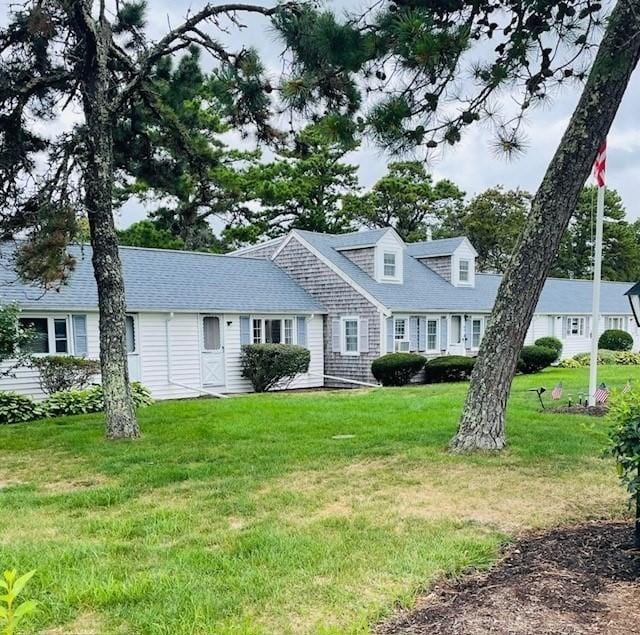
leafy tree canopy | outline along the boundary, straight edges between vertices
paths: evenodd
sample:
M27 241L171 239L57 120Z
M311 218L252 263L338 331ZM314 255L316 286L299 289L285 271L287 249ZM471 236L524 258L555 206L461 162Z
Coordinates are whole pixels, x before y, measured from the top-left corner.
M343 162L345 154L356 147L355 143L344 144L326 129L326 122L320 122L303 130L296 138L293 149L279 151L273 162L252 166L248 171L249 188L257 209L246 214L249 224L238 231L235 237L276 236L281 235L294 228L331 233L339 233L353 229L351 221L344 208L344 198L358 190L357 166Z
M521 190L505 190L500 186L488 189L471 199L467 205L449 208L443 218L437 235L442 237L463 235L468 237L478 253L477 265L480 271L503 273L514 250L530 206L531 195Z
M183 241L168 231L158 227L156 223L148 219L145 219L132 224L128 228L118 231L118 240L120 245L154 248L169 249L183 249L184 245Z
M640 279L640 242L638 238L638 222L631 224L626 220L626 210L620 196L615 189L605 190L602 275L604 279L611 280L627 281ZM551 275L576 278L587 278L591 276L595 233L596 205L597 187L588 185L581 193L577 208L564 235L556 260L551 271Z
M405 241L412 242L427 239L428 227L437 225L440 219L454 213L453 210L462 205L464 194L454 183L446 179L434 182L432 176L426 172L424 163L417 161L403 161L389 164L387 173L372 187L371 191L361 196L349 196L346 207L353 220L370 227L393 227Z

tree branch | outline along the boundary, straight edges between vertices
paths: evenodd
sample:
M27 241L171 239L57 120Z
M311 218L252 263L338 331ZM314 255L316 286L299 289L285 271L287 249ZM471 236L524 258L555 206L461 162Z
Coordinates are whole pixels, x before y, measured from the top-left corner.
M202 46L219 59L227 61L233 57L231 53L227 52L222 46L204 34L198 27L202 22L223 16L241 12L259 14L269 18L292 4L288 3L270 7L241 3L230 3L216 6L208 3L203 9L184 21L182 25L172 30L160 40L138 60L137 70L112 104L111 111L116 112L139 88L144 79L148 77L154 65L162 58L195 42Z

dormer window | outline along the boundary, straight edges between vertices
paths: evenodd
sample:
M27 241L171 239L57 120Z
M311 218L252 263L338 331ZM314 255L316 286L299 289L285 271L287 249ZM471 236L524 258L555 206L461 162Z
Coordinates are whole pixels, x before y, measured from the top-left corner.
M470 261L462 258L459 262L459 272L458 279L460 283L470 283Z
M383 261L383 273L384 277L389 278L396 278L396 253L390 252L384 252Z

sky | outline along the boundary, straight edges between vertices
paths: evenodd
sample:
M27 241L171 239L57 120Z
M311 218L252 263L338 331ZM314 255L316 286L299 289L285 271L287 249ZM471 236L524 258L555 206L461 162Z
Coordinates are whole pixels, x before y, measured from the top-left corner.
M472 126L466 129L461 142L430 163L428 167L436 179L449 177L470 196L498 184L511 188L520 188L534 192L542 179L545 169L557 146L579 97L579 89L567 89L552 102L530 114L525 132L528 142L526 152L517 158L508 160L495 154L492 148L494 138L489 130L480 126ZM620 192L631 219L640 218L640 197L638 193L640 180L640 71L635 70L608 138L607 169L607 184ZM148 31L153 38L161 37L171 25L178 25L189 11L196 11L206 4L201 0L149 0ZM258 48L266 65L276 74L280 68L282 47L264 19L258 18L246 22L247 28L242 31L239 39ZM387 162L395 160L370 143L365 143L358 151L346 157L347 161L358 166L361 186L368 188L385 173ZM147 210L139 201L129 201L116 220L121 227L145 217ZM353 10L369 4L369 0L328 0L327 5L338 10L346 8ZM5 22L9 1L0 0L0 8L3 8L1 22ZM254 0L261 4L272 4L266 0ZM235 29L232 36L236 41L239 35Z

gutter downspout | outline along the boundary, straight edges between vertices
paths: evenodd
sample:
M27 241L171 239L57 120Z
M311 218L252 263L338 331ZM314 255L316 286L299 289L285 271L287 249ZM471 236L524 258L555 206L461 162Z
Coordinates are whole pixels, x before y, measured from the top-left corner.
M228 396L223 394L208 390L201 387L194 388L194 387L174 381L172 375L171 352L170 323L174 317L174 313L171 311L165 321L165 331L167 360L167 380L170 385L174 385L191 391L197 394L206 394L221 399L228 398Z

